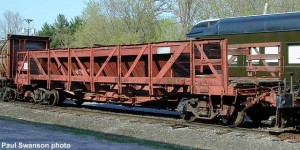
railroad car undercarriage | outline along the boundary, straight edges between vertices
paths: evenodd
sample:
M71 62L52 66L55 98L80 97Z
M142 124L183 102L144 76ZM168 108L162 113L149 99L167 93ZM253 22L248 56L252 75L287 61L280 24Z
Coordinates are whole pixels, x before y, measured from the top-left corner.
M20 99L37 103L45 103L51 105L58 105L67 99L72 99L79 105L88 101L115 103L134 105L142 105L153 102L163 106L162 102L168 102L166 106L179 112L185 121L194 121L195 119L220 120L226 124L237 126L242 124L247 113L254 123L259 123L272 115L276 116L276 126L280 127L293 126L299 124L300 104L299 97L300 93L291 87L288 92L285 81L281 79L283 69L280 51L280 43L258 43L234 45L227 45L227 39L215 39L213 40L201 40L153 43L136 45L110 46L87 48L30 51L18 53L18 66L15 81L2 83L3 88L1 94L3 100L14 99ZM247 64L245 68L246 76L242 77L229 77L229 68L236 58L241 56L245 57ZM279 54L261 54L255 47L277 46ZM277 63L269 63L265 60L276 60ZM251 52L255 50L255 55Z

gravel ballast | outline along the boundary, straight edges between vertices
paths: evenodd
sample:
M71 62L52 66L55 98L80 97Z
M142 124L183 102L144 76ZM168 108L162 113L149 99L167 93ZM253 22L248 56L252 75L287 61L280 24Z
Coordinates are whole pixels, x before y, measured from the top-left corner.
M228 129L197 128L191 127L175 128L163 122L161 123L157 122L153 123L150 119L143 119L111 114L100 113L98 114L80 111L71 111L61 108L55 108L47 107L47 109L38 109L17 103L10 103L0 102L0 116L15 118L33 122L59 125L76 128L111 134L131 137L139 139L148 140L184 146L193 148L206 149L258 149L262 150L277 149L284 149L295 150L300 148L300 143L296 142L292 139L282 140L277 137L263 133L248 132L240 131L235 131Z

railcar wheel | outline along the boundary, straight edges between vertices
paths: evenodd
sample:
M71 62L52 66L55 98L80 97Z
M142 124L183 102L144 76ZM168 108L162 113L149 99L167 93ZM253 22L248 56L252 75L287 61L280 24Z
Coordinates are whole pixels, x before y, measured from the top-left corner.
M194 116L195 115L190 112L183 112L185 113L181 113L180 116L181 118L187 122L191 122L195 121L196 117Z
M1 98L3 102L4 101L8 101L11 100L15 101L17 98L17 94L16 90L11 88L6 87L2 88L4 89L4 91Z
M49 96L48 99L46 101L48 105L54 106L58 104L59 99L59 95L57 91L55 90L51 90L50 92L49 90L49 94L48 92Z
M25 101L29 101L30 103L34 103L34 93L31 91L30 90L25 98Z
M196 118L196 116L191 112L187 111L187 105L189 105L193 107L193 104L190 103L194 103L192 102L194 101L186 98L183 98L180 102L177 107L177 111L180 113L180 117L187 122L193 122Z
M245 111L241 110L237 110L233 112L233 115L228 118L221 118L222 123L226 125L233 126L231 127L236 127L242 125L244 122L244 118L245 120L246 115Z
M5 87L3 87L2 94L1 95L1 99L2 101L6 101L6 103L9 99L8 98L8 89Z
M4 96L5 89L6 88L2 87L0 89L0 98L2 101L3 94Z
M42 96L43 98L42 94L43 94L41 90L40 89L35 89L32 93L31 97L32 95L32 101L31 99L32 103L37 104L41 102L42 102Z
M16 89L12 89L11 93L12 91L11 95L11 99L14 101L16 101L18 98L18 93Z
M243 124L244 122L245 117L246 115L245 111L241 110L239 111L237 111L234 115L233 127L234 126L239 126Z

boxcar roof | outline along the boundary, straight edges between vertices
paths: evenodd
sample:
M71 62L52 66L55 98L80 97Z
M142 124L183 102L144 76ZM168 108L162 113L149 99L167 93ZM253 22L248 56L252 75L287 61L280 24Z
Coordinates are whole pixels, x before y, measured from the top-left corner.
M18 35L8 34L7 37L7 39L24 39L28 40L41 41L50 41L50 37L38 36L32 36L22 35Z
M300 30L300 12L288 12L290 13L272 14L263 15L249 16L240 17L206 20L202 21L195 25L187 35L187 37L196 38L207 36L219 35L234 34L257 33L268 32L291 31Z

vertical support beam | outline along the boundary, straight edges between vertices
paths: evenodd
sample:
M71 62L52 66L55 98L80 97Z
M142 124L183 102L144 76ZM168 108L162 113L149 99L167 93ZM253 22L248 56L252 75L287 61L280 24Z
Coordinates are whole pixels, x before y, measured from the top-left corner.
M15 63L17 63L17 60L15 60L15 56L17 53L18 52L22 51L26 51L26 38L25 40L19 40L19 49L17 51L13 51L13 55L12 56L14 60ZM23 49L21 49L21 45L22 41L23 41ZM12 74L15 75L15 73ZM13 72L15 71L14 69ZM15 67L14 65L13 67Z
M190 93L192 94L194 93L194 89L195 73L195 64L194 60L195 62L194 55L194 46L193 41L190 41L190 81L191 79Z
M200 73L203 73L204 71L204 66L201 62L199 66ZM203 61L204 60L204 56L200 53L200 60ZM204 45L200 46L203 47L203 46Z
M121 48L122 47L118 46L118 50L117 61L117 65L118 79L118 94L121 95L122 93L122 78L121 65L122 61L121 63Z
M24 66L24 61L23 59L22 63L22 65L21 66L17 65L17 67L15 79L13 82L15 82L16 85L17 83L17 87L19 90L19 85L20 83L18 81L19 75L21 71ZM17 62L19 62L20 61L19 54L18 52L17 57ZM23 58L24 59L26 58L26 56ZM2 63L3 65L3 62Z
M31 85L30 74L31 69L30 71L31 67L30 66L30 58L29 51L26 52L27 58L27 62L28 66L27 73L27 81L28 85Z
M48 49L49 49L50 45L50 43L47 39L47 42L45 42L45 48Z
M95 92L94 79L94 50L95 49L91 48L90 53L90 80L91 84L90 82L91 89L91 92Z
M282 45L280 42L280 45L278 47L278 53L280 60L278 60L278 63L280 64L278 64L280 68L280 72L278 74L279 78L282 78L282 76L284 72L284 57L282 55Z
M249 53L245 56L247 60L247 56L252 55L251 48L252 47L248 47L246 48ZM253 76L253 72L252 72L245 70L247 71L247 75L248 77L252 77ZM247 66L252 67L252 60L248 60Z
M220 42L221 46L221 51L222 57L221 55L222 63L222 68L223 84L223 88L224 90L222 94L225 94L226 95L228 91L228 63L227 59L228 61L227 56L228 58L227 51L227 39L224 39L226 40Z
M9 39L8 49L6 57L7 57L7 69L8 67L6 74L8 78L11 78L12 77L10 73L11 73L12 66L12 62L11 59L12 61L11 57L12 59L11 52L15 51L14 50L14 40Z
M276 114L275 127L280 128L281 127L280 122L281 116L281 112L279 108L276 108Z
M48 55L47 70L48 77L47 80L47 89L50 89L51 88L51 84L50 80L51 70L50 64L51 62L50 51L48 48L47 52L48 50Z
M152 68L153 64L152 66L153 60L152 50L152 46L149 42L148 44L148 69L149 85L149 95L152 96L153 94L153 74L152 70L153 70Z
M69 90L70 92L71 84L71 52L69 47L68 50L68 77L67 86L67 90Z
M23 45L23 51L26 51L26 40L25 38Z
M11 52L13 53L9 56L11 59L11 64L10 62L11 66L10 65L11 68L10 73L11 71L11 77L9 78L13 78L14 76L15 61L14 57L15 53L15 49L14 40L12 40L13 42L13 46L11 50L13 50ZM18 44L19 46L19 50L20 48L20 42L21 44L20 39ZM18 49L17 51L19 51Z

